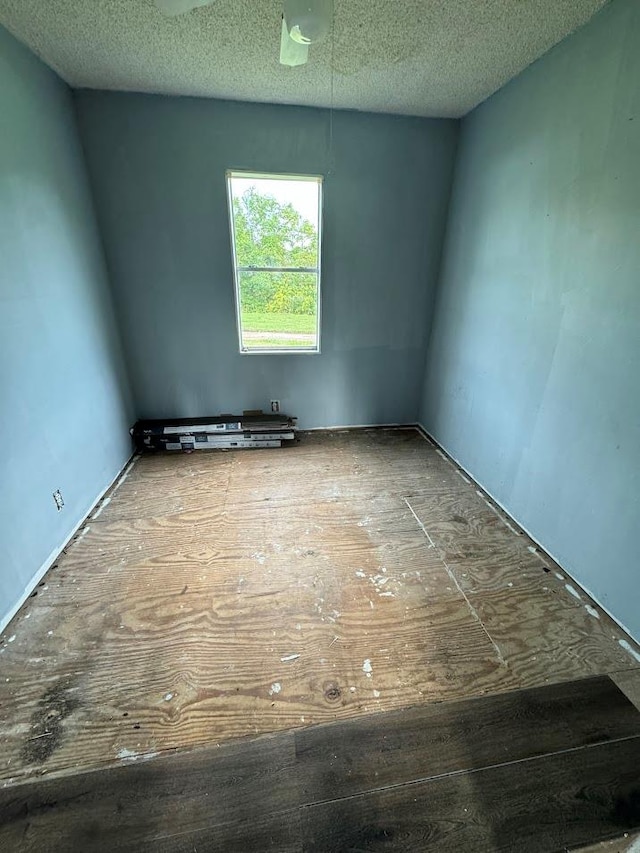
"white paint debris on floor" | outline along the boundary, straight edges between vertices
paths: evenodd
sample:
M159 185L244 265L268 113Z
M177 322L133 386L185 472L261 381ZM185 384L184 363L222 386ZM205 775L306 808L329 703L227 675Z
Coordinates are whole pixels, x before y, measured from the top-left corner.
M123 748L118 751L117 756L120 759L124 761L135 761L138 757L138 753L127 748Z
M598 619L600 618L599 615L598 611L593 607L591 605L587 604L585 608L589 615L590 615Z
M565 587L568 592L574 597L579 600L582 600L582 596L580 594L571 584L565 584Z
M269 690L269 694L270 696L281 693L282 688L281 684L278 682L274 682L271 686Z
M166 693L163 698L165 699L163 700L168 702L172 700L174 694L172 693Z
M91 517L92 520L97 519L103 511L111 502L111 497L106 497L101 503L97 510Z
M285 663L286 662L291 662L296 660L300 658L300 654L299 653L295 653L290 655L284 656L280 658L281 662Z
M520 535L519 531L513 527L503 513L486 497L484 493L477 489L476 488L476 493L484 502L487 506L510 531L516 535ZM529 550L539 556L537 549L534 547L529 547Z
M619 645L633 657L636 661L640 663L640 655L630 644L627 640L623 639L618 640Z
M362 669L368 678L372 677L373 668L370 659L365 659L363 665Z
M79 542L80 540L86 536L90 529L90 525L88 524L81 529L79 533L75 538L74 542Z
M129 463L126 467L114 486L112 492L112 496L116 493L122 484L128 477L132 469L140 457L140 455L136 454Z
M378 595L388 597L396 597L393 592L383 589L388 582L394 580L388 574L377 574L375 575L370 575L369 580L375 588ZM386 573L386 568L382 567L381 571Z

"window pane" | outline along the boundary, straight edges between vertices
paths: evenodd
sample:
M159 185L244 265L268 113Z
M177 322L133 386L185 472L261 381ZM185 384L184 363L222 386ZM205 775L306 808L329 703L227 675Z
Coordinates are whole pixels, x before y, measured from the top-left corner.
M318 268L318 224L319 184L317 180L269 179L231 176L230 180L233 211L234 233L237 267L291 267Z
M317 349L317 324L318 302L317 273L280 272L238 272L238 280L240 292L241 345L244 350L261 349Z

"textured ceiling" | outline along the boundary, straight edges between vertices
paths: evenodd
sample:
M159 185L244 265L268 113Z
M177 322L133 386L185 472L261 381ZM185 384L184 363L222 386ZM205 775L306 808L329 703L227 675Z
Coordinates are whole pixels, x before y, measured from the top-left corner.
M221 0L177 18L165 18L150 0L0 0L0 21L48 63L72 86L323 106L427 116L462 116L574 29L588 20L608 0L335 0L333 39L310 48L308 65L291 69L278 65L282 0Z

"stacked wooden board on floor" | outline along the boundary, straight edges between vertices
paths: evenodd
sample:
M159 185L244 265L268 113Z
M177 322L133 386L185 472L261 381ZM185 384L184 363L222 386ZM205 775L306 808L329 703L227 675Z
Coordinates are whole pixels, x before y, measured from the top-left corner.
M171 752L139 763L12 786L0 791L0 848L20 851L117 850L191 851L333 853L351 851L456 851L514 851L548 853L615 837L640 828L640 713L607 676L475 699L427 705L197 750Z
M153 420L140 420L133 426L132 435L139 451L186 451L220 449L254 449L262 447L280 447L295 440L296 419L284 414L266 414L261 411L250 411L241 415L227 414L209 417Z

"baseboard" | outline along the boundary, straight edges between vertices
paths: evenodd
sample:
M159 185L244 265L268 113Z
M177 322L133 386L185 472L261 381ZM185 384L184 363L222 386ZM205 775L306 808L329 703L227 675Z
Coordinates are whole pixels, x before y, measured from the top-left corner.
M469 478L470 482L489 498L493 504L501 510L532 541L541 554L557 565L570 581L596 603L635 644L640 647L640 642L624 624L585 586L572 575L552 553L545 548L527 528L518 519L514 517L505 505L491 494L485 487L476 481L474 477L465 466L442 446L428 431L421 422L417 422L414 426L419 433L430 443L444 454L450 463L460 470ZM636 658L636 662L640 662L640 658L635 650L631 650L630 655Z
M10 609L7 614L0 619L0 633L4 632L12 620L50 568L59 558L61 554L78 533L95 514L98 507L109 492L116 489L127 475L137 458L137 454L134 453L117 473L110 482L97 496L92 502L88 510L61 544L53 550L33 576L25 587L23 592L16 602Z

